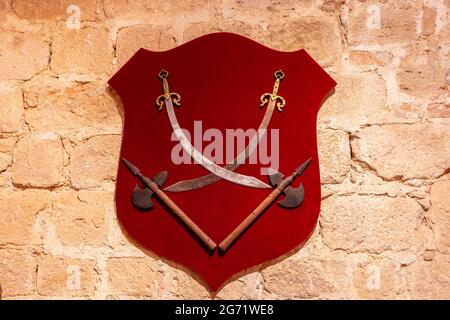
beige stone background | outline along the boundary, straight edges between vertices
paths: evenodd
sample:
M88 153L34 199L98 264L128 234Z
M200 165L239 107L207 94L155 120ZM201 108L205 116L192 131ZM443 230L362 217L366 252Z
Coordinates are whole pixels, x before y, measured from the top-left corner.
M155 51L169 49L204 34L217 31L230 31L250 37L272 48L288 51L305 48L338 82L335 94L323 105L318 118L318 133L323 196L321 217L315 232L304 248L279 263L246 275L226 285L215 298L290 298L319 299L450 298L450 193L449 60L450 40L448 19L450 8L449 0L354 1L336 0L274 1L258 0L176 1L107 1L67 0L51 1L29 0L0 0L0 282L2 299L104 298L211 298L206 289L187 273L143 252L124 237L116 219L113 197L121 136L120 107L108 93L106 81L141 46ZM80 29L76 28L77 6L80 10Z

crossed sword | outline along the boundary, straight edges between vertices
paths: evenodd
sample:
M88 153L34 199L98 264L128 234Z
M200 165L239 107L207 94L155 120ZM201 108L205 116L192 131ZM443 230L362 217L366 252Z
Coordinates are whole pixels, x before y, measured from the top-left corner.
M284 76L283 70L279 70L274 73L275 81L272 92L262 94L260 98L260 107L267 105L266 113L255 136L251 140L246 148L230 163L222 168L202 155L199 151L194 148L181 129L174 111L173 104L180 106L181 96L175 92L170 92L167 78L169 74L166 70L162 70L158 76L162 80L164 93L155 100L159 111L165 106L174 133L184 150L198 163L211 172L207 175L193 179L180 181L161 190L161 188L167 177L167 171L161 172L151 179L143 175L138 168L129 161L123 158L124 163L131 173L140 179L144 186L142 190L136 185L132 195L132 203L141 210L147 210L153 207L150 197L154 194L169 207L174 214L191 230L206 247L212 251L216 249L216 243L196 224L188 216L164 191L177 192L192 190L206 186L222 179L250 187L261 188L275 188L252 212L249 216L228 235L218 246L224 253L234 242L265 210L272 203L276 200L282 192L286 195L285 199L279 202L279 205L290 208L299 206L304 198L304 190L302 184L297 188L293 188L291 184L308 166L312 159L307 160L295 170L291 175L284 179L282 174L274 170L269 176L271 186L254 177L241 174L234 172L249 156L254 150L265 133L275 107L281 112L285 105L285 100L277 94L280 83Z

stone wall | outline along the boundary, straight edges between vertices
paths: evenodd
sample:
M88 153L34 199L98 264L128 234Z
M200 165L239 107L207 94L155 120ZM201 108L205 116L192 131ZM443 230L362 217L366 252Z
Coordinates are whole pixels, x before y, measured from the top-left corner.
M169 1L165 0L111 1L66 0L52 1L28 0L0 0L0 281L3 299L28 298L210 298L209 292L188 274L142 252L124 237L116 220L113 197L121 131L120 107L107 91L106 81L137 49L166 50L204 34L217 31L230 31L250 37L272 48L288 51L305 48L338 82L335 94L323 105L318 118L318 134L323 196L321 217L315 232L303 249L283 261L233 281L217 294L217 298L359 298L450 298L450 193L449 60L450 40L448 20L450 0L351 1L339 0L265 0ZM81 22L78 26L76 17L79 11Z

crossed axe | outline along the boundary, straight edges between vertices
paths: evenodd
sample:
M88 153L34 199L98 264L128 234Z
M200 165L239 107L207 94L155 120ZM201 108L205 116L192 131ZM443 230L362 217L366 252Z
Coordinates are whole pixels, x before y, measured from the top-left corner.
M195 234L201 242L205 245L212 251L217 247L216 243L193 221L187 216L184 212L165 192L160 189L167 178L167 171L160 172L151 179L143 175L138 168L129 161L123 158L123 162L133 175L139 178L144 186L144 188L135 185L132 195L132 202L134 206L141 210L148 210L154 207L150 197L155 195ZM283 200L278 202L279 205L288 208L294 208L298 206L303 202L304 196L304 189L301 183L297 188L293 188L291 184L297 176L301 175L311 162L311 157L301 165L289 176L283 179L283 175L275 170L269 176L269 180L274 188L272 192L253 210L251 214L226 237L218 246L224 253L244 231L284 192L285 197Z

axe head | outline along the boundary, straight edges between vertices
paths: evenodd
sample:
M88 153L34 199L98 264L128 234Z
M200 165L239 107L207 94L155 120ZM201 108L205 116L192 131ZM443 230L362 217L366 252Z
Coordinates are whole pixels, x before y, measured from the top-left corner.
M273 169L268 169L270 170L269 179L270 184L274 187L278 186L283 180L283 174Z
M153 195L153 191L150 188L146 187L142 189L137 185L135 185L132 195L132 202L134 206L140 210L145 211L150 209L153 207L153 203L151 200L151 196ZM162 171L153 177L152 180L154 182L160 187L163 185L167 178L167 171Z
M303 202L304 196L304 189L302 184L300 183L299 187L295 188L291 186L286 187L283 191L285 198L281 201L278 202L278 206L279 205L286 208L294 208L299 206ZM275 170L272 170L269 176L269 180L272 186L277 187L283 180L283 175L279 172Z
M293 208L297 207L303 202L304 198L304 189L302 184L301 184L296 188L291 187L293 186L288 186L284 191L285 197L283 200L278 202L278 206L279 205L286 208Z
M160 187L164 184L167 178L168 174L168 172L166 171L162 171L160 172L152 178L153 183L154 182Z
M136 184L133 191L132 196L132 202L134 206L140 210L145 211L150 209L153 207L153 203L151 200L151 196L153 195L153 191L147 187L142 189Z

